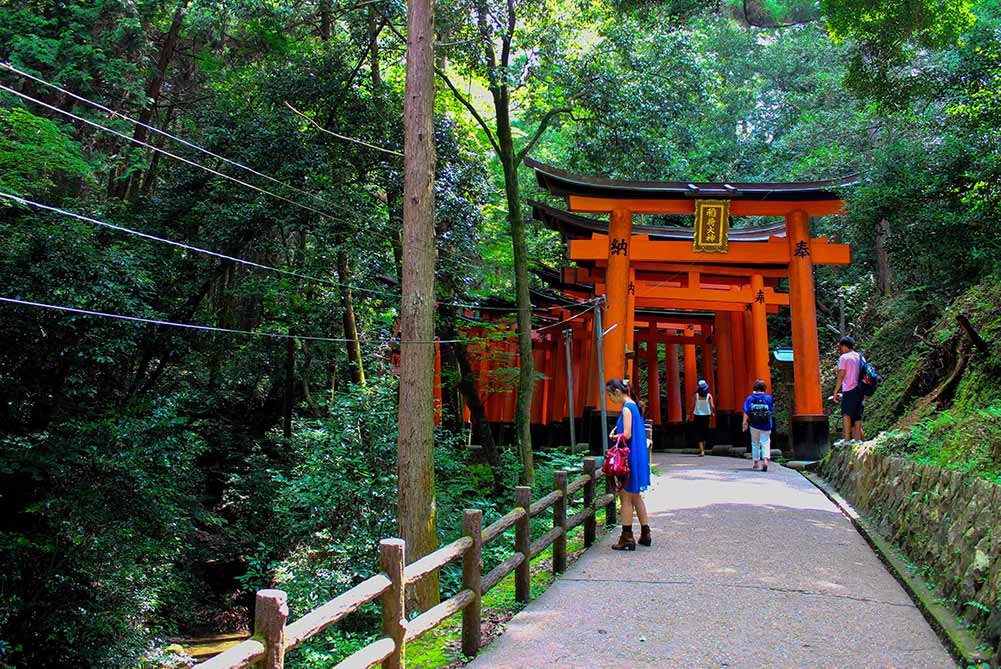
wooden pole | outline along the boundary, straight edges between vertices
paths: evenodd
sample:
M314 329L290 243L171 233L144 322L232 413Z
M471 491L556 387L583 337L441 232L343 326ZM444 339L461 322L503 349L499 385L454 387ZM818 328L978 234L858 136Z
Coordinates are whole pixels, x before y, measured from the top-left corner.
M755 297L751 305L751 317L754 336L753 346L754 376L765 381L767 387L766 392L771 392L771 382L769 362L769 345L767 327L767 321L763 290L764 288L763 278L759 273L751 276L751 285L752 293Z
M790 256L789 269L790 301L793 345L794 350L795 406L796 415L823 415L822 395L820 381L819 343L817 329L815 291L811 242L809 236L809 219L806 211L798 210L786 215L787 235Z
M553 575L565 572L567 561L567 484L568 475L566 471L555 471L554 476L554 482L553 487L554 491L561 491L561 496L555 502L553 506L553 522L554 528L562 528L562 533L556 537L553 543Z
M265 654L260 665L264 669L282 669L284 665L285 626L289 613L286 593L280 590L269 589L257 591L255 603L255 620L254 637L259 639L265 645Z
M698 368L696 356L696 348L694 344L686 344L683 346L684 354L684 367L685 371L684 384L685 389L684 404L686 416L686 420L689 422L693 421L694 409L694 396L696 393L698 377Z
M583 490L583 505L585 509L593 508L595 499L597 467L596 459L592 457L586 457L583 462L584 474L591 478L585 483ZM593 545L596 535L596 522L595 515L593 514L584 519L584 545L585 549Z
M700 346L701 352L702 372L701 376L709 384L709 391L718 403L718 398L716 398L717 390L717 386L713 369L713 346L708 342ZM717 412L715 410L710 417L710 425L714 427Z
M730 320L727 314L719 312L716 316L717 358L718 390L716 398L720 410L735 410L734 380L732 356L732 346Z
M462 620L462 653L468 657L477 655L481 641L482 559L482 510L468 509L464 511L464 535L470 537L473 543L463 556L463 589L473 592L473 600L463 609Z
M668 413L667 419L669 424L677 424L682 422L683 418L682 414L680 370L678 353L679 345L671 343L667 343L666 348L667 385Z
M731 326L732 360L734 383L735 410L740 410L743 400L752 391L747 384L748 373L747 368L747 354L743 314L738 312L728 314Z
M405 543L402 539L391 538L380 540L380 567L390 580L392 585L381 597L382 609L382 636L392 639L395 644L395 650L382 664L383 669L399 669L405 665L405 644L406 628L404 575L405 561Z
M658 342L651 340L647 344L647 368L648 406L647 411L648 417L653 419L655 425L660 425L662 421L661 412L659 379L660 373L659 369L658 348ZM656 325L652 323L650 327L651 331L655 331Z
M525 486L516 486L515 495L516 506L524 509L525 513L515 524L515 551L522 553L524 559L518 566L515 573L516 601L527 604L530 600L530 551L531 539L529 511L531 504L531 487Z
M606 381L615 378L622 378L625 374L625 354L627 335L628 288L630 263L629 254L632 226L632 216L630 210L618 209L611 212L609 226L609 237L606 274L607 282L606 292L607 302L603 320L605 329L615 326L603 338L603 372ZM607 408L619 409L615 406L608 407L607 395L601 387L601 403Z
M638 392L638 362L635 349L635 311L636 293L635 270L630 269L627 287L627 295L625 333L625 351L633 354L626 360L625 373L632 383L637 383L634 389Z

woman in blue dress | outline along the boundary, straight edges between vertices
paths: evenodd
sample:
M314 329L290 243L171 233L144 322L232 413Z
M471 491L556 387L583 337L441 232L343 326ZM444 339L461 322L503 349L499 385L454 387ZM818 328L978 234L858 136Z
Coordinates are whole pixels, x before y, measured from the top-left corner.
M644 422L639 407L631 396L629 385L621 379L616 378L606 383L606 391L610 401L622 404L622 410L616 426L610 436L615 439L622 434L630 450L629 460L630 472L622 483L620 494L622 522L622 532L617 543L611 545L614 550L635 550L636 544L632 529L632 519L634 508L641 525L641 535L638 542L642 545L651 546L652 542L645 503L641 494L650 484L650 469Z

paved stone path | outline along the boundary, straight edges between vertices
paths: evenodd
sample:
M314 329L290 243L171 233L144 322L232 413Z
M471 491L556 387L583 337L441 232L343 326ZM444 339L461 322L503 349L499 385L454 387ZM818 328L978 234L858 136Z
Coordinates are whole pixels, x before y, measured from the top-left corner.
M475 669L604 667L797 667L846 669L884 667L933 669L957 667L911 600L837 508L798 473L774 464L766 474L750 470L750 462L730 458L654 454L661 472L646 495L654 546L627 553L610 550L619 533L612 532L575 562L547 591L511 620L506 631L471 664Z

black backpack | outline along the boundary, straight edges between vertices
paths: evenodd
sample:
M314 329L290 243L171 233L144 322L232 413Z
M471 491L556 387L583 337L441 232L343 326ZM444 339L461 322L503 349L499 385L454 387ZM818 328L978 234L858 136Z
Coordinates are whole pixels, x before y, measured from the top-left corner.
M753 399L750 405L748 414L750 421L751 421L761 424L761 423L770 422L771 416L771 411L768 405L763 399Z

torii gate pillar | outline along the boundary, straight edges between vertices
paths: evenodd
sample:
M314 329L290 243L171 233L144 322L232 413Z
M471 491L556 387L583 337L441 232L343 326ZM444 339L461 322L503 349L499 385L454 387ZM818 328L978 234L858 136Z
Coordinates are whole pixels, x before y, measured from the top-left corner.
M666 448L681 448L685 447L684 438L684 426L682 417L679 353L679 345L675 343L667 343L665 347L666 359L666 374L668 409L667 415L666 438Z
M606 382L614 378L621 378L625 377L626 363L625 355L627 339L628 301L628 288L630 273L630 261L629 252L632 228L632 213L625 209L616 209L610 213L609 234L609 247L606 272L607 282L606 288L607 306L602 325L609 332L603 336L603 348L604 374ZM607 402L607 397L603 387L599 391L602 401ZM620 407L605 403L609 410L617 411Z
M803 210L797 210L786 215L788 241L790 254L789 273L792 334L794 353L795 411L792 421L792 439L794 458L808 460L820 460L829 449L829 427L827 417L823 415L814 279L808 213Z
M734 372L732 362L732 348L730 319L728 313L717 313L715 319L718 388L716 393L717 409L717 433L716 442L725 444L730 442L730 431L735 407L734 392Z

